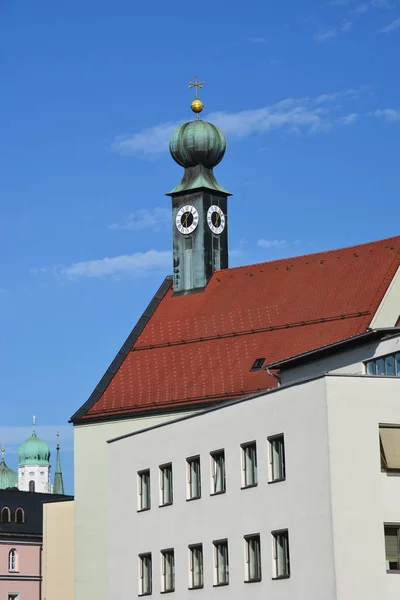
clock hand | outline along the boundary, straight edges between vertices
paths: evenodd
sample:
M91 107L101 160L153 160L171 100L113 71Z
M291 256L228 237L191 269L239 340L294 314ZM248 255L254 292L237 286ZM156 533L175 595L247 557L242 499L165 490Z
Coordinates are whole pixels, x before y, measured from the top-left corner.
M220 217L219 213L216 213L216 227L218 227L218 222Z

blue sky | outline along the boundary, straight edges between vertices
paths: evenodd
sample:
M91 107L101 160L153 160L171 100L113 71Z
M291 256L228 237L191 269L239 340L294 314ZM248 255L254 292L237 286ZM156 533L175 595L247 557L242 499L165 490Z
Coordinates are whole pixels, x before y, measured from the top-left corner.
M249 1L239 4L224 1L135 3L129 0L66 2L4 0L0 5L0 250L2 258L0 276L0 394L2 410L0 437L6 440L8 463L15 468L17 444L30 433L32 414L37 414L38 430L54 449L57 429L61 431L62 459L68 491L73 491L72 429L67 420L91 392L166 274L171 273L170 199L164 195L181 180L181 170L168 155L168 140L176 124L192 118L189 108L193 95L187 85L195 74L207 82L200 95L205 104L204 117L219 125L226 134L229 149L215 173L220 183L234 194L229 203L231 266L338 247L399 234L399 186L400 86L397 67L400 54L400 0L325 0Z

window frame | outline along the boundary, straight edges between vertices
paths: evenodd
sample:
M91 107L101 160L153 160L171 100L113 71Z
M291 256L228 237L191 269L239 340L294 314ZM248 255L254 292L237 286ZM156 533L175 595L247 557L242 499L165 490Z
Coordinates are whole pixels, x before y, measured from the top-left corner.
M186 459L187 471L187 501L197 500L201 498L202 489L201 480L201 462L200 455L195 455ZM197 485L196 483L197 491L197 495L194 495L193 492L194 487L192 477L192 465L198 464L198 473L196 473Z
M400 467L389 467L385 451L384 444L382 440L381 430L399 430L399 436L400 434L400 424L394 423L395 424L383 423L379 423L378 428L379 437L380 457L380 462L381 472L386 473L400 473Z
M197 544L192 544L188 546L189 552L189 590L198 589L204 588L204 557L203 546L202 542ZM199 570L200 578L199 576L200 583L195 584L195 579L194 556L196 551L200 551L200 555Z
M25 522L25 513L23 508L22 507L18 507L15 511L15 514L14 519L16 524L24 524ZM18 515L21 515L21 520L18 520Z
M175 553L173 548L168 548L170 549L165 549L161 550L161 593L165 594L166 593L171 593L175 591ZM166 559L167 555L172 556L172 562L171 581L172 585L169 589L167 586L167 564Z
M210 495L212 496L221 494L226 493L226 469L225 450L223 449L210 452L211 468L211 491ZM222 473L221 479L222 483L222 488L219 490L217 490L217 471L216 473L217 459L222 457L222 469L220 465Z
M138 507L137 511L140 512L146 511L151 509L151 482L150 469L144 469L137 472L138 484ZM143 494L143 482L146 475L148 477L147 494ZM144 495L146 497L147 501L146 505L144 505L143 500Z
M214 582L213 587L218 587L225 586L229 585L229 554L228 539L222 539L213 541L214 565ZM219 557L219 547L224 547L225 551L225 559L223 564L224 578L221 582L219 576L220 572Z
M159 466L160 480L160 500L159 507L169 506L173 504L173 474L172 463L166 463ZM167 481L167 488L169 488L169 498L171 499L166 501L165 496L166 498L165 489L166 489L165 485L165 481ZM170 472L170 479L165 478L165 474L166 470Z
M291 573L290 560L290 556L289 533L288 529L280 529L271 532L272 540L273 573L275 575L271 578L274 580L286 579L290 578ZM279 564L279 555L278 541L281 537L285 542L283 547L284 557L284 573L279 573L280 569Z
M10 508L8 506L4 506L1 510L0 515L0 522L5 523L11 523L11 517L12 517ZM8 515L7 516L5 520L4 515Z
M269 478L268 483L275 483L282 482L286 480L286 462L285 441L285 437L283 433L274 435L267 437L268 444L269 466ZM278 477L275 476L274 458L274 447L277 442L281 442L281 450L278 454L279 460L279 470L280 476Z
M257 443L254 439L254 441L241 444L241 450L242 472L242 485L241 489L246 489L258 486L258 478ZM246 454L248 450L253 448L254 446L254 451L253 458L249 458L251 465L252 477L251 482L248 477L247 460Z
M364 374L368 376L387 377L396 378L400 377L400 351L396 352L392 352L369 359L363 362L364 366ZM386 367L389 358L392 358L393 368L393 374L386 374ZM382 369L382 373L377 373L377 368L378 364Z
M386 574L400 574L400 523L384 523L384 536L385 556ZM397 569L388 568L387 562L391 562L387 560L388 550L386 540L387 535L386 533L388 529L396 529L397 535Z
M262 567L261 544L261 538L259 533L255 534L244 535L245 549L245 583L256 583L262 581ZM256 572L254 576L251 575L251 571L250 544L255 541L257 544L257 548L255 552L256 557L255 570Z
M138 555L139 561L139 596L147 596L152 594L152 555L150 551L146 553L142 553ZM144 591L144 585L145 581L144 574L144 566L148 571L148 581L149 585L148 587L148 591Z

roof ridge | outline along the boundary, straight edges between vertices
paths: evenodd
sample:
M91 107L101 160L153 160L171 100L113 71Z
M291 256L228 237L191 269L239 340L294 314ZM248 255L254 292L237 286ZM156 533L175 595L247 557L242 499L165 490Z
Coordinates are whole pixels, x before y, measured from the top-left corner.
M287 261L295 259L307 258L307 257L324 255L345 250L350 250L354 248L360 248L366 246L379 244L393 240L400 240L400 235L372 241L360 243L333 249L292 256L266 261L231 267L214 271L213 277L218 276L218 274L246 268L257 267L263 265Z

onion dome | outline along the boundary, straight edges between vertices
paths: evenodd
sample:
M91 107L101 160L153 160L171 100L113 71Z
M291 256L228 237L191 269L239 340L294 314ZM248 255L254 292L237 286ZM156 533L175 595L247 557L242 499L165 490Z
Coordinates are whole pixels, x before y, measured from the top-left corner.
M208 122L197 119L193 121L185 123L177 128L173 134L170 143L170 151L173 158L179 165L186 168L202 165L210 170L220 163L225 153L226 147L226 138L220 129L216 126Z
M33 432L30 438L23 442L19 447L18 454L19 462L19 466L28 465L49 466L50 450L48 445L36 435L35 428L34 428Z
M18 476L16 472L15 472L6 465L4 458L4 444L1 450L0 475L0 490L2 490L10 488L17 487L18 483Z

